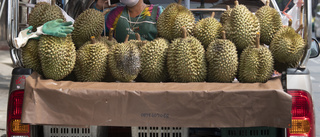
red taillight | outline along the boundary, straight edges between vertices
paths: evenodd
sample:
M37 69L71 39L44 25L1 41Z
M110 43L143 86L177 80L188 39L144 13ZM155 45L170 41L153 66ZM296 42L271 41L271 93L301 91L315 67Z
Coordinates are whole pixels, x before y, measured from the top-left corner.
M288 136L289 137L296 136L315 137L315 121L313 107L312 99L309 93L305 91L297 90L289 90L288 92L292 97L292 111L291 109L292 117L292 127L287 130Z
M8 107L7 126L7 135L8 137L15 136L22 136L29 137L30 135L30 126L25 124L21 124L21 117L23 100L24 92L23 90L19 90L12 92L10 95L8 103Z

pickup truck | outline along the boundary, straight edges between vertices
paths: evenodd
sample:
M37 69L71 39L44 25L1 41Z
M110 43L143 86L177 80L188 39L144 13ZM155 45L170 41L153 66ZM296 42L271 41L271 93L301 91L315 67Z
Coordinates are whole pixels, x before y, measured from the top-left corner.
M286 105L284 109L289 111L285 116L281 115L279 108L285 104L281 97L275 98L265 96L249 103L259 105L260 111L247 109L251 112L260 112L260 114L250 117L252 115L241 115L236 112L244 112L241 110L230 113L232 109L227 108L214 103L210 104L209 108L219 107L219 112L215 112L215 110L199 110L212 115L212 118L198 117L182 113L180 117L169 121L165 121L166 118L174 117L175 112L169 113L159 113L154 111L150 111L139 113L138 120L133 120L129 118L137 118L126 113L121 115L118 119L110 119L110 121L103 123L95 119L98 117L109 117L105 113L122 111L127 112L124 108L114 109L109 109L105 112L96 114L87 110L76 112L72 105L67 105L63 102L68 102L68 98L61 96L54 96L46 95L46 98L42 98L41 93L47 93L46 91L37 92L37 91L31 93L29 87L36 84L27 81L31 79L60 85L60 82L38 79L31 69L22 67L21 59L21 51L15 48L13 40L17 36L18 32L27 27L26 20L27 16L36 1L31 0L27 2L16 0L10 0L8 3L8 40L11 56L13 63L16 67L13 69L9 93L7 119L7 137L103 137L107 136L132 137L201 137L205 136L222 137L234 137L238 136L245 137L315 137L315 115L313 106L310 73L306 67L309 58L316 58L319 54L319 45L315 39L312 39L311 24L311 2L305 1L303 7L304 28L303 35L307 44L304 57L297 68L289 68L281 74L280 78L263 83L244 84L240 83L233 83L227 84L220 90L232 91L243 86L251 91L245 94L239 93L239 97L237 101L233 101L235 97L227 94L232 92L219 92L220 97L233 97L233 98L224 98L224 102L231 102L236 103L250 101L251 99L245 100L240 96L252 96L256 94L260 96L255 90L261 88L274 91L260 92L268 95L281 94L290 100L290 105ZM113 86L124 87L112 92L120 95L123 93L133 96L126 96L126 101L137 97L135 95L143 95L143 91L138 92L139 89L151 94L148 89L154 90L153 85L160 88L156 90L166 91L165 94L158 94L152 97L169 94L173 95L170 89L177 89L185 92L180 92L176 94L187 97L191 93L198 96L197 91L189 92L184 89L199 86L200 90L202 85L211 88L215 86L219 87L220 83L185 83L181 84L169 83L156 84L152 83L133 83L129 84L113 83L102 83L90 83L94 85L102 86L107 90L111 90ZM205 107L198 103L197 96L193 96L191 101L185 98L180 100L179 96L176 98L167 97L167 100L176 103L182 100L181 104L193 105L194 109L186 106L181 109L177 109L176 105L170 106L179 111L184 111L184 109L191 113ZM193 3L197 3L185 0L185 5L200 18L204 17L208 11L225 11L220 8L196 9L191 9ZM32 103L33 94L38 94L38 99L43 101L45 105L58 108L45 113L46 109L36 109L30 106L26 108L27 104L36 105L40 104L41 102ZM278 125L273 121L269 124L269 119L263 119L265 115L272 117L273 120L282 121L282 117L289 118L289 122L285 125ZM157 102L159 106L152 104L150 109L155 110L162 107L170 107ZM198 95L199 99L205 99L210 92L205 91ZM127 108L141 109L144 110L143 106L132 106L129 102ZM214 114L225 111L225 116L215 118ZM114 100L106 98L105 103L110 105ZM71 116L63 113L63 110L70 109ZM90 84L83 87L79 86L86 91L89 91ZM271 0L273 7L277 7L276 1ZM144 118L155 118L159 119L149 121ZM58 116L55 117L50 114L56 111ZM228 107L238 107L237 104L232 104ZM148 87L145 88L129 89L138 87ZM272 98L272 102L268 102L268 98ZM215 120L207 122L206 119ZM128 91L122 92L127 87ZM274 118L273 114L280 117ZM70 85L76 85L79 83L73 83ZM143 98L152 103L153 100L148 100ZM278 87L271 87L276 84ZM134 103L140 100L133 100ZM250 3L260 3L255 1ZM240 124L234 124L238 122L238 119ZM206 125L202 123L210 123ZM48 93L51 92L48 88ZM201 4L203 7L203 0ZM45 101L49 99L52 101ZM116 100L122 105L120 101Z

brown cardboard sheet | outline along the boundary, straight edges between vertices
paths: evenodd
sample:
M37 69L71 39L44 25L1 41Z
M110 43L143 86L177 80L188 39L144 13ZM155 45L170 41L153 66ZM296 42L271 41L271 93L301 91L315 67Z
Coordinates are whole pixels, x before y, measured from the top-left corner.
M175 83L171 82L167 83L130 83L84 82L56 81L49 79L42 79L39 74L34 73L26 79L26 84L23 107L22 118L22 123L51 125L74 126L99 125L108 126L154 126L177 127L253 127L260 126L281 127L286 128L290 126L291 122L291 96L284 92L279 78L270 80L266 83Z

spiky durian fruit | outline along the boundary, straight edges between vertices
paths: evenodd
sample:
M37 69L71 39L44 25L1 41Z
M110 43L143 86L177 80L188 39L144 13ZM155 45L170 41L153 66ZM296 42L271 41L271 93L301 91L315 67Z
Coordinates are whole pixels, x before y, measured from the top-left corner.
M226 7L226 11L225 11L221 14L220 21L220 22L223 26L227 20L231 15L232 10L228 4Z
M48 78L56 80L60 80L67 76L69 74L70 74L74 67L76 59L76 53L75 48L70 35L66 37L58 37L47 35L42 35L40 38L39 43L38 52L40 60L43 73L46 78Z
M112 46L111 51L108 57L108 64L111 72L114 78L119 81L124 82L130 82L134 80L138 75L141 67L140 59L140 55L138 47L132 42L128 42L129 35L127 35L127 37L124 43L119 43Z
M173 42L169 45L167 59L167 66L169 74L169 76L173 81L178 82L198 82L205 81L206 79L207 73L207 69L205 57L205 51L199 40L192 36L187 36L187 30L184 28L182 28L183 33L183 37L182 38L178 38L172 41Z
M252 46L247 47L241 54L240 58L239 67L239 81L245 83L250 83L261 82L263 83L268 81L271 77L273 73L273 68L274 62L272 54L268 48L262 45L260 45L260 37L259 32L256 36L256 47Z
M230 39L236 46L238 51L243 51L246 47L254 45L255 41L255 34L260 31L260 27L258 18L255 15L249 11L245 5L239 5L238 1L236 0L235 2L235 6L232 10L231 15L226 21L224 27L225 32L226 30L227 38Z
M104 22L104 13L94 9L87 9L76 18L74 24L73 23L74 29L71 34L72 34L72 39L78 49L79 48L86 42L89 41L91 36L99 37L98 36L103 32Z
M170 41L181 36L181 27L183 26L187 29L188 33L192 34L192 30L194 26L195 20L193 13L188 9L180 4L181 2L181 0L178 1L180 2L176 3L172 3L166 7L164 11L160 14L158 19L157 22L157 29L160 37L162 37L169 40Z
M260 41L265 44L270 45L275 33L282 27L282 23L280 15L275 9L269 6L269 0L267 0L267 1L266 5L260 8L255 14L259 20L260 26L260 30L261 34Z
M167 80L168 76L166 65L167 51L169 44L168 40L167 40L163 38L158 38L144 45L140 48L141 54L141 69L140 73L142 78L146 81L151 82L162 82Z
M24 47L20 48L22 49L22 61L25 68L30 68L37 72L37 73L42 74L41 65L40 60L38 54L38 50L39 40L33 39L29 39L27 43Z
M287 67L297 66L299 63L304 54L305 50L305 42L301 36L291 27L291 23L290 21L289 26L283 27L275 34L273 39L270 45L270 49L274 58L274 60L280 63L281 63L289 65Z
M32 31L36 31L38 27L49 21L57 19L65 19L61 10L58 6L54 5L50 5L49 3L45 2L40 2L35 5L35 6L31 11L31 12L28 17L28 24L33 27Z
M89 82L98 82L102 81L105 76L106 76L108 51L108 46L101 42L96 42L94 36L91 37L91 42L84 45L80 47L77 51L77 58L74 72L78 81Z
M207 46L215 39L220 38L220 33L222 29L222 26L220 22L214 18L215 13L213 12L211 16L212 17L202 19L198 22L196 24L193 30L193 35L201 42L205 49L207 49Z
M217 39L210 43L206 51L206 59L208 63L208 68L207 81L212 82L232 82L234 79L236 75L238 67L238 56L237 51L235 46L231 41L226 39L225 32L223 31L222 33L223 39Z

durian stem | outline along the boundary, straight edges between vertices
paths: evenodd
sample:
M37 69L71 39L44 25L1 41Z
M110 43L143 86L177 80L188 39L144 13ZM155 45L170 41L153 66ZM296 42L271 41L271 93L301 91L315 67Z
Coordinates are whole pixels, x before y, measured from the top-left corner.
M289 25L291 28L292 24L292 19L289 19Z
M139 33L135 33L136 39L140 41L141 41L141 38Z
M236 1L234 2L235 6L239 5L239 4L238 0L234 0Z
M257 32L256 37L256 48L259 48L260 46L260 34L261 33Z
M222 39L226 39L226 32L225 31L221 31Z
M212 11L211 18L214 18L215 14L215 12L213 12Z
M91 44L95 44L96 43L95 36L91 36Z
M180 4L181 6L182 0L178 0L178 4Z
M267 0L265 5L268 6L270 5L270 0Z
M187 38L187 31L185 27L183 27L181 28L182 34L182 38Z
M51 0L51 5L55 5L56 4L56 0Z
M111 41L113 37L114 28L110 28L109 33L109 35L108 40Z
M226 7L226 10L230 10L230 6L228 4Z
M129 33L126 37L125 41L123 42L126 43L127 43L129 39Z

